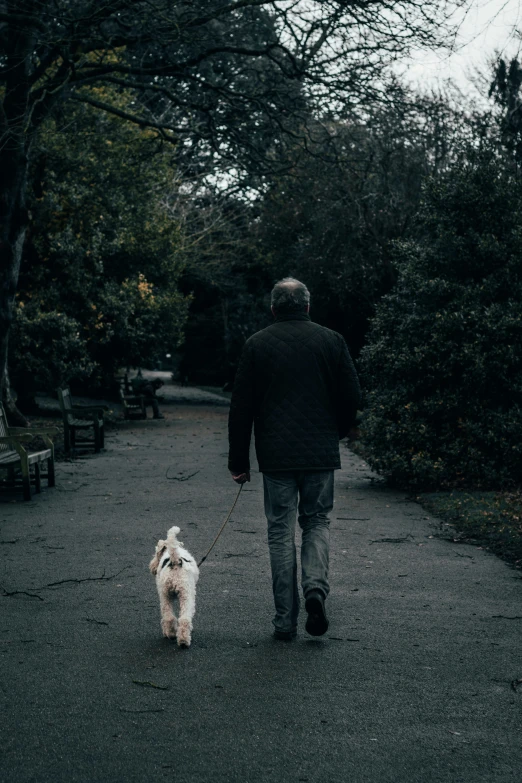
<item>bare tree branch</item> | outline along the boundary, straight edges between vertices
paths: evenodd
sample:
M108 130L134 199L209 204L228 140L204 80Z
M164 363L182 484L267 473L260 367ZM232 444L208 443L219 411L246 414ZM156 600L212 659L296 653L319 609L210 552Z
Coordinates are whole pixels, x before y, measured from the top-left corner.
M170 142L175 143L178 139L165 132L167 131L175 132L175 128L168 124L159 123L151 119L140 117L121 110L110 104L91 98L79 93L73 93L71 96L73 99L90 105L101 110L119 117L142 127L149 127L162 131L162 138Z

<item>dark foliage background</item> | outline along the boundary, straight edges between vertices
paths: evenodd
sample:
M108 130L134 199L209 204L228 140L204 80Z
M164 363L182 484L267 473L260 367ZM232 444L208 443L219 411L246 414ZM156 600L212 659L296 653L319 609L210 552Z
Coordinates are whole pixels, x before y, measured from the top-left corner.
M399 485L412 485L422 488L444 486L506 487L519 482L522 465L522 244L522 183L518 176L500 168L493 152L466 151L462 160L443 175L426 183L419 219L419 239L395 244L395 252L398 280L394 290L380 301L361 361L368 391L364 427L367 455L371 464Z
M192 209L225 189L243 205L266 193L274 177L289 173L316 145L316 128L332 117L355 117L378 95L386 99L385 72L393 60L417 45L435 46L450 36L449 14L465 0L347 3L342 0L147 0L74 0L0 0L0 249L0 387L11 418L19 416L11 393L10 374L23 397L21 378L31 376L43 386L91 374L95 383L105 384L117 361L136 362L153 361L160 332L171 332L170 343L178 341L184 310L179 298L171 301L178 327L170 329L167 306L163 309L164 329L157 320L161 299L173 298L179 268L159 271L158 266L176 250L176 263L194 261L194 235L183 229L185 215L173 210L172 182L160 183L158 165L170 167L180 193L192 192ZM132 171L125 164L124 143L112 147L114 128L107 116L138 129L156 143L141 145L150 155L150 183L144 162ZM230 364L234 317L250 287L239 284L238 307L221 297L225 365ZM45 333L68 347L54 353L38 338ZM153 235L166 239L169 230L177 235L169 247L154 247ZM39 353L56 366L48 370L38 364ZM135 225L129 226L129 204L136 203ZM40 289L55 282L55 300L46 289L41 298ZM70 370L54 357L70 355ZM114 165L113 151L120 148L120 166ZM126 278L120 270L125 262L132 271ZM11 350L9 359L9 334L15 322ZM63 142L63 160L55 153ZM89 326L96 310L97 327ZM28 368L18 366L29 355Z
M448 13L462 2L345 3L336 0L289 3L259 0L135 1L14 0L0 5L0 310L0 371L4 402L15 419L14 387L20 408L31 411L38 391L52 391L59 383L101 393L109 389L120 368L172 366L183 380L230 388L245 338L270 323L269 294L275 281L290 274L303 280L312 291L312 318L344 335L364 375L367 398L362 427L362 447L374 467L404 487L506 487L520 482L520 318L522 294L520 276L522 72L519 62L498 60L482 79L482 96L476 104L449 84L436 94L402 85L389 66L415 46L438 46L449 33Z

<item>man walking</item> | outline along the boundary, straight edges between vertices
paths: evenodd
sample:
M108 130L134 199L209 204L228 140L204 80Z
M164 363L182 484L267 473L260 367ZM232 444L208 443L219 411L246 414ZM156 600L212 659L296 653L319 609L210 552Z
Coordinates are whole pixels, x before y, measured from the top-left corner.
M249 450L253 423L258 467L263 474L265 511L268 523L268 537L275 608L274 638L290 641L296 637L299 608L295 538L296 513L302 532L301 558L303 591L307 614L306 631L312 635L321 636L329 629L324 604L329 592L328 572L329 560L329 513L333 507L333 471L340 468L339 439L347 435L354 422L360 399L360 388L356 372L345 342L341 335L312 322L309 315L310 294L304 284L292 278L284 278L273 287L271 302L275 322L248 339L244 347L235 380L229 416L229 468L235 482L240 483L250 480Z

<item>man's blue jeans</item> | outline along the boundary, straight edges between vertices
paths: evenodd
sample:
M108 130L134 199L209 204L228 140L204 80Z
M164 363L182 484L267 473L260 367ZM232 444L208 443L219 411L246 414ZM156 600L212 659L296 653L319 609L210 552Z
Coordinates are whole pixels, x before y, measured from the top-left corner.
M297 626L300 602L297 581L297 568L295 538L296 514L302 531L301 560L303 593L305 597L313 590L319 590L326 597L329 592L328 574L329 560L329 514L333 508L334 470L319 471L276 472L263 474L265 512L268 523L268 538L272 575L273 591L276 614L273 622L276 629L282 631L293 631Z

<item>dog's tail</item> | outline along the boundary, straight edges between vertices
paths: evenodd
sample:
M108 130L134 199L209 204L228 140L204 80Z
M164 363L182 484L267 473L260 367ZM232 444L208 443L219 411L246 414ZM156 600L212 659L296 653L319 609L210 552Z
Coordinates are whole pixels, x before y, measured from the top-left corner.
M176 526L172 526L168 531L166 540L168 552L171 557L176 556L176 551L178 547L183 546L181 542L178 541L177 536L180 532L180 528Z

